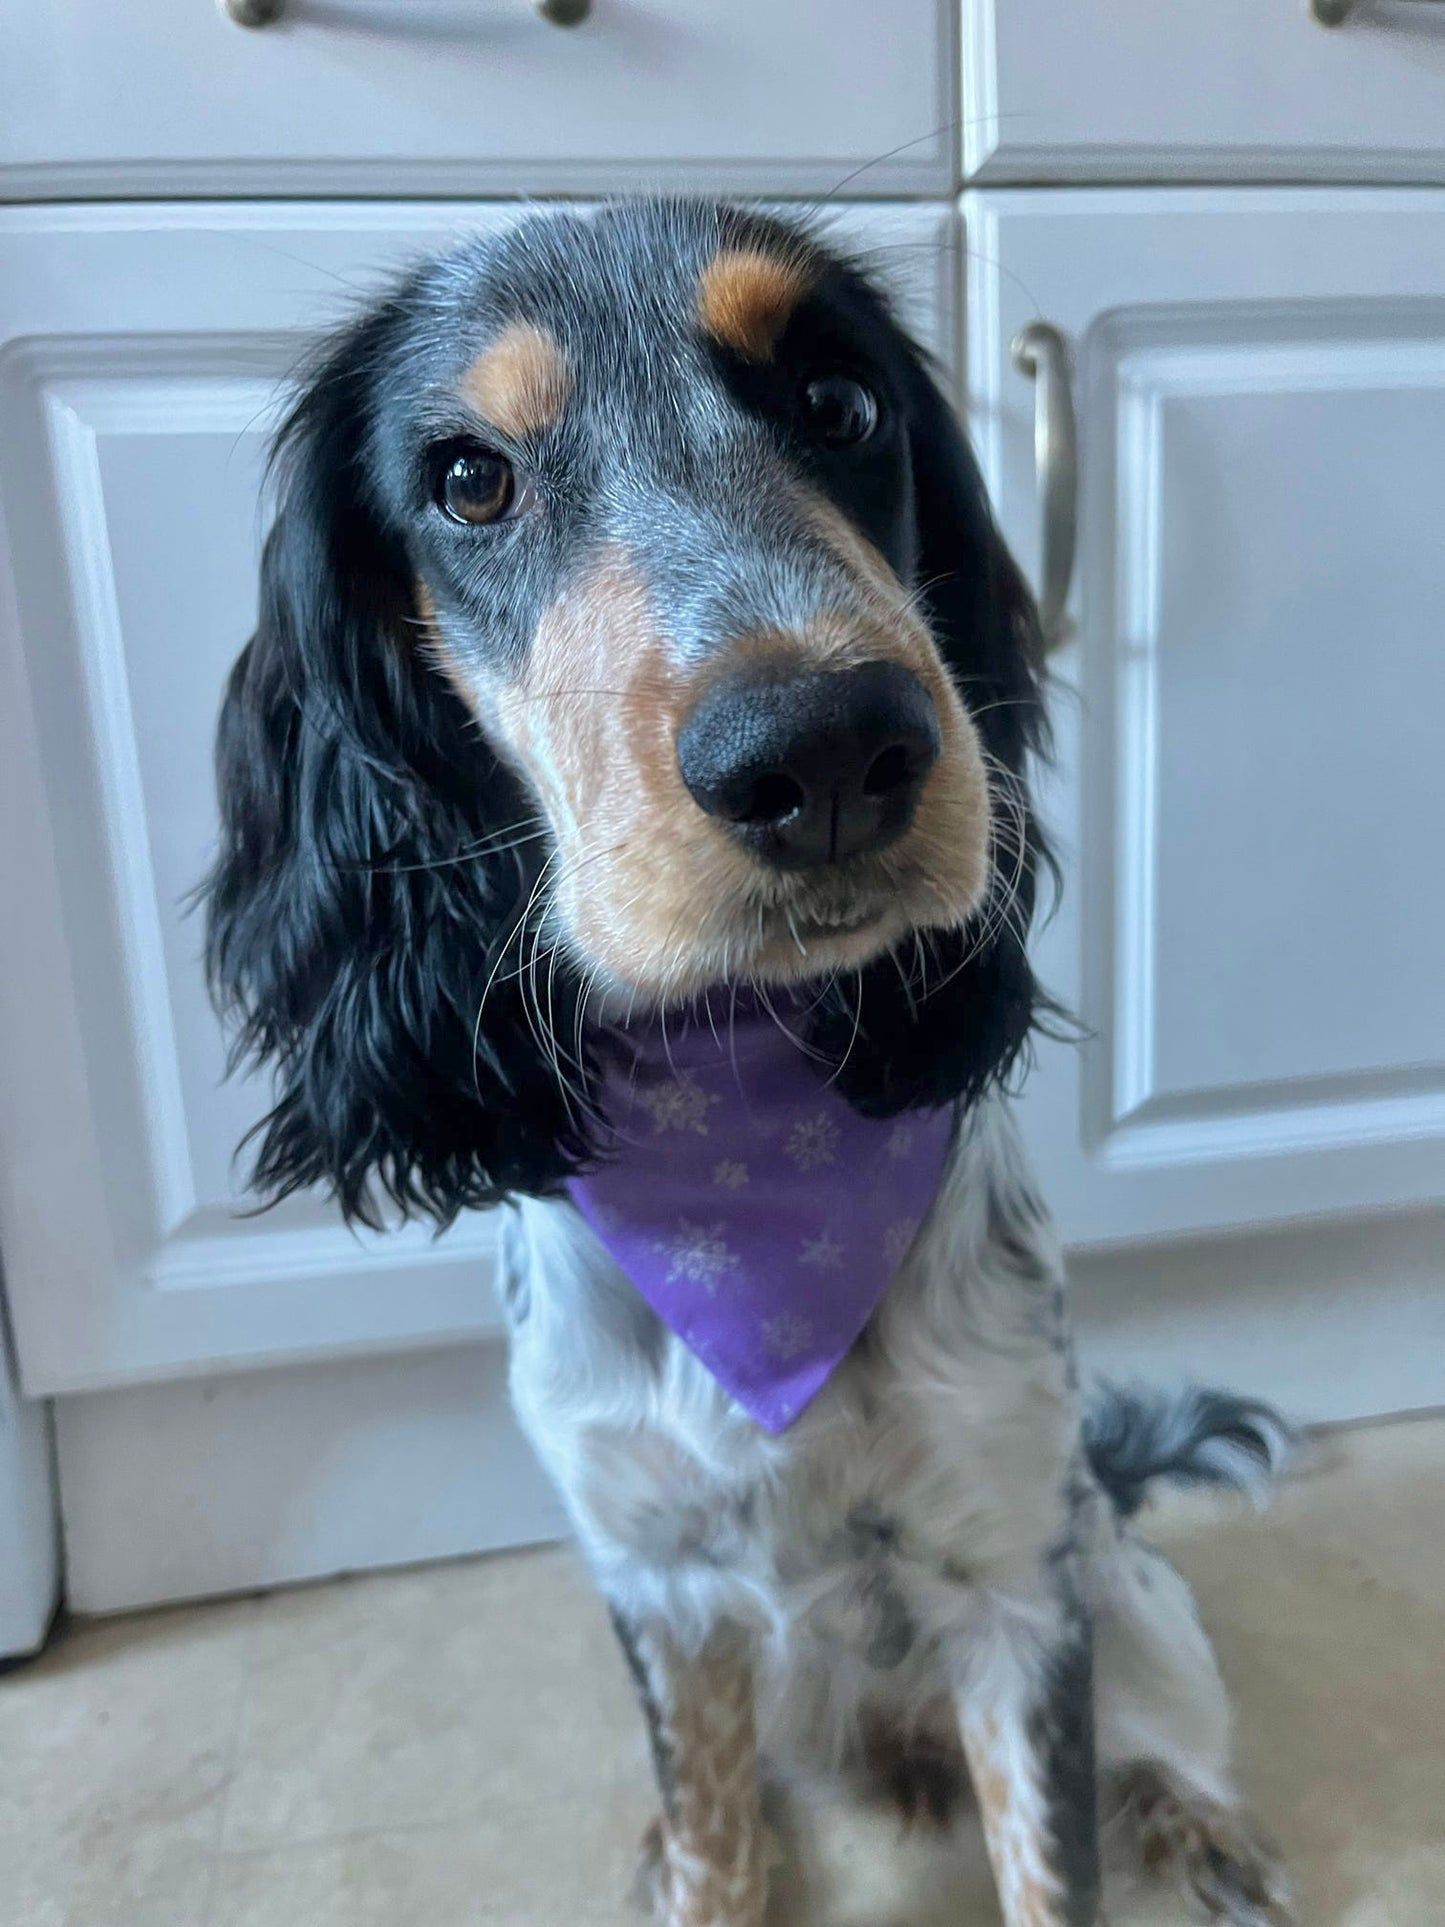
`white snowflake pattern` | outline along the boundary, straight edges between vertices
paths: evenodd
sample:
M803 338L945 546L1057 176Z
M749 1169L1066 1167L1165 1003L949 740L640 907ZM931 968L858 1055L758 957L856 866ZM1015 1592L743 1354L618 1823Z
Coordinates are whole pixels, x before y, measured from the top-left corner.
M721 1223L705 1227L680 1219L675 1239L658 1247L668 1260L667 1283L681 1281L702 1286L709 1294L715 1293L721 1280L739 1264L738 1256L726 1244Z
M885 1261L891 1266L896 1267L902 1263L908 1252L918 1229L918 1220L906 1217L888 1226L884 1233L883 1250Z
M655 1133L688 1132L700 1135L708 1135L707 1113L711 1108L721 1102L720 1096L703 1091L690 1076L684 1074L674 1080L650 1089L639 1089L636 1100L652 1116Z
M776 1316L766 1321L762 1327L765 1346L770 1356L781 1362L790 1362L805 1353L813 1341L815 1328L812 1320L801 1314L789 1313Z
M825 1229L818 1237L803 1240L799 1259L800 1265L821 1270L837 1270L843 1262L844 1247Z
M838 1124L825 1112L819 1112L815 1116L797 1121L790 1132L785 1147L786 1154L798 1171L810 1171L834 1163L841 1135Z
M746 1186L749 1182L749 1173L746 1164L735 1160L722 1160L715 1166L712 1176L713 1184L731 1190L737 1190Z
M891 1160L900 1161L908 1157L913 1147L913 1130L910 1124L899 1122L893 1127L888 1141L887 1153Z

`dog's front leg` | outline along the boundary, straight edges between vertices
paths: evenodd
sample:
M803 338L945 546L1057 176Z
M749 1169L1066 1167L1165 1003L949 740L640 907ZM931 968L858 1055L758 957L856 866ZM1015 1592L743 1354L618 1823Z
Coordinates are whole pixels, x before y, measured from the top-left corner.
M698 1650L688 1651L665 1625L630 1619L614 1608L614 1619L647 1721L664 1813L650 1876L656 1910L665 1927L762 1927L767 1901L767 1856L759 1800L753 1670L748 1640L738 1628L721 1625Z
M1094 1751L1091 1639L1086 1622L1076 1613L1041 1637L1035 1617L1002 1613L959 1671L958 1703L963 1745L980 1808L1005 1927L1102 1927L1098 1806Z

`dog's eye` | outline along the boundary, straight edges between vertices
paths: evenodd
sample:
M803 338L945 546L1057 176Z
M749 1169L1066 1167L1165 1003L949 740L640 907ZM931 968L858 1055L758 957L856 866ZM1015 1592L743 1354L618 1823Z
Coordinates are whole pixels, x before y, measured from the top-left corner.
M516 475L509 460L478 445L454 445L444 450L438 463L438 477L435 490L437 502L451 520L466 525L486 525L502 519L518 502Z
M805 428L812 438L829 448L846 448L866 442L877 426L879 414L877 398L863 382L845 375L831 374L812 378L805 383L800 397Z

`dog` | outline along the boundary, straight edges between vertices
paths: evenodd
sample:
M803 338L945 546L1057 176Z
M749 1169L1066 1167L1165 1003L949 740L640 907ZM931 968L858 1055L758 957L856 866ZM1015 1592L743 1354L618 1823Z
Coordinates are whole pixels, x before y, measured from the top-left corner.
M1051 1008L1032 976L1026 940L1049 857L1028 789L1047 735L1037 614L940 385L867 270L808 230L732 205L647 199L529 218L416 267L324 347L278 437L279 509L263 553L259 625L229 679L218 736L221 849L207 886L209 978L244 1058L272 1067L276 1102L260 1127L254 1181L267 1200L319 1184L360 1222L505 1207L502 1268L516 1412L561 1492L619 1634L650 1732L662 1810L645 1862L650 1904L669 1927L761 1927L769 1901L768 1790L820 1771L935 1822L976 1801L1007 1927L1093 1927L1101 1918L1101 1836L1126 1838L1152 1871L1233 1927L1292 1919L1279 1861L1240 1809L1224 1688L1185 1584L1130 1523L1156 1478L1262 1486L1282 1461L1288 1433L1269 1409L1222 1395L1079 1394L1057 1245L1010 1115L1009 1090Z

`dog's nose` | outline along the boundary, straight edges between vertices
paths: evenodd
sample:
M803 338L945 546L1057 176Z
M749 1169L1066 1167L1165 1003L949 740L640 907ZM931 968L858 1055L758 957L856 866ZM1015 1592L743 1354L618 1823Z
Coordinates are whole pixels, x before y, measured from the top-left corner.
M707 693L678 735L678 759L683 780L696 802L766 861L781 870L818 867L883 849L904 833L941 746L938 719L932 697L917 676L900 664L872 660L846 669L795 675L761 672L726 680Z

